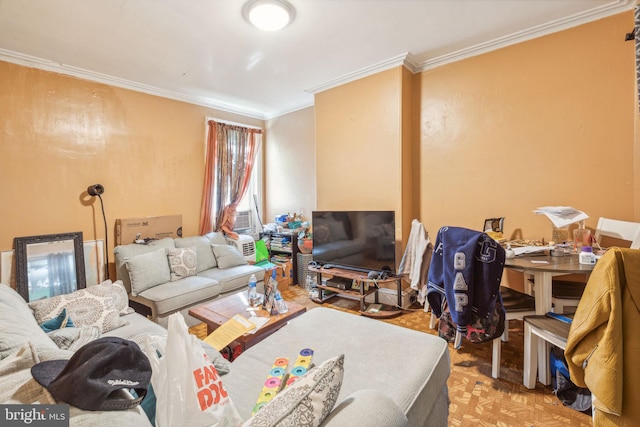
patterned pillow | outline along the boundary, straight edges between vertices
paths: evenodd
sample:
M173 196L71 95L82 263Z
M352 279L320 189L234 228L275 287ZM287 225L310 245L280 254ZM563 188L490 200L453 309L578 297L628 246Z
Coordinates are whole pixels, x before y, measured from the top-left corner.
M185 277L194 276L197 274L197 253L195 248L176 248L174 249L167 249L167 253L171 275L171 281L175 281Z
M113 298L113 302L120 315L126 315L134 312L135 310L129 306L129 301L127 292L121 280L114 282L107 280L98 285L94 285L86 288L87 292L88 292L99 297L109 297Z
M279 393L276 397L263 407L251 418L244 423L244 427L255 426L265 427L270 426L319 426L332 410L336 402L342 383L344 368L344 354L325 361L319 366L310 370L303 376Z
M118 310L114 304L114 300L112 296L100 296L93 293L88 289L82 289L72 293L60 295L45 299L30 302L29 305L33 311L36 321L41 324L48 320L55 318L65 308L76 326L95 326L99 327L102 333L118 328L127 324L127 322L121 319Z

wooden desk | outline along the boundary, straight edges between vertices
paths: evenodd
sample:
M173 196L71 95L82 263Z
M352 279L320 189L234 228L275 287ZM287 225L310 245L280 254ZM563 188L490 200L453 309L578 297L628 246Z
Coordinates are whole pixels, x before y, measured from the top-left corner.
M505 260L505 268L517 271L522 271L525 275L525 288L528 274L534 277L535 289L535 310L537 314L544 314L552 310L552 278L559 275L574 274L584 274L589 275L594 266L579 264L578 255L568 255L561 257L554 257L548 256L521 256ZM547 343L540 339L537 348L537 352L539 380L541 383L546 385L550 384L548 361L548 356L549 352Z

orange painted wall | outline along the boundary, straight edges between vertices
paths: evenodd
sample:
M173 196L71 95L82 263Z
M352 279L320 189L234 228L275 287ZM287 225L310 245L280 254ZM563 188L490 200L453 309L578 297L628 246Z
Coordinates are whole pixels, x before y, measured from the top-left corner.
M320 210L347 209L401 209L401 113L401 72L399 67L315 94L316 135L317 205Z
M263 127L264 121L229 113L8 63L0 61L0 183L0 250L11 250L14 237L77 231L82 231L85 240L104 239L104 232L99 201L87 197L86 190L90 184L101 183L106 188L103 197L109 228L113 232L116 218L183 214L183 235L195 235L198 229L204 162L204 133L206 116ZM109 246L113 247L114 233L111 232Z
M478 229L485 218L505 216L507 237L519 231L524 238L551 238L551 223L543 216L536 216L532 212L536 207L550 205L568 205L584 211L591 216L586 226L594 228L600 215L625 220L638 220L637 153L634 136L635 108L635 82L634 43L624 41L624 36L633 26L633 13L628 12L420 73L415 76L419 90L416 108L420 115L420 217L433 237L441 225L455 225Z

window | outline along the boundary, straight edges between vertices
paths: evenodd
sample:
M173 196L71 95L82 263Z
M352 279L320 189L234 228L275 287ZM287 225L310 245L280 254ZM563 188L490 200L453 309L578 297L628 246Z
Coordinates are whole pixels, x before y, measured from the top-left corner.
M255 159L254 166L251 175L249 184L246 192L236 208L236 212L248 211L251 212L251 220L253 231L259 223L257 219L256 210L262 206L263 194L263 157L262 153L263 149L259 145ZM213 118L207 117L205 121L205 157L207 150L207 141L209 141L209 132L210 128L207 123L211 120L221 123L248 128L253 128L258 129L257 127L240 123L231 122ZM212 190L216 193L212 199L213 208L213 212L217 212L220 207L218 204L227 204L231 200L223 200L222 195L218 193L219 187ZM235 164L235 158L230 161Z

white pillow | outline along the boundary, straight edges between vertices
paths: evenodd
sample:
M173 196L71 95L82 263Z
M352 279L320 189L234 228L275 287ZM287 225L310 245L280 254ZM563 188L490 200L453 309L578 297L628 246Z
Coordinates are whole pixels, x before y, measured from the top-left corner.
M225 268L242 265L248 264L244 257L235 246L224 244L221 245L217 244L212 244L213 251L219 268Z
M158 250L133 256L125 261L126 267L129 274L131 285L131 294L135 296L147 289L151 288L158 285L170 282L170 270L165 248Z
M295 425L314 426L319 426L332 410L337 400L341 388L344 371L344 354L327 360L317 367L310 370L300 378L288 386L264 406L252 417L244 423L242 427L257 426L263 427L272 426L291 426ZM303 419L305 424L300 424Z

